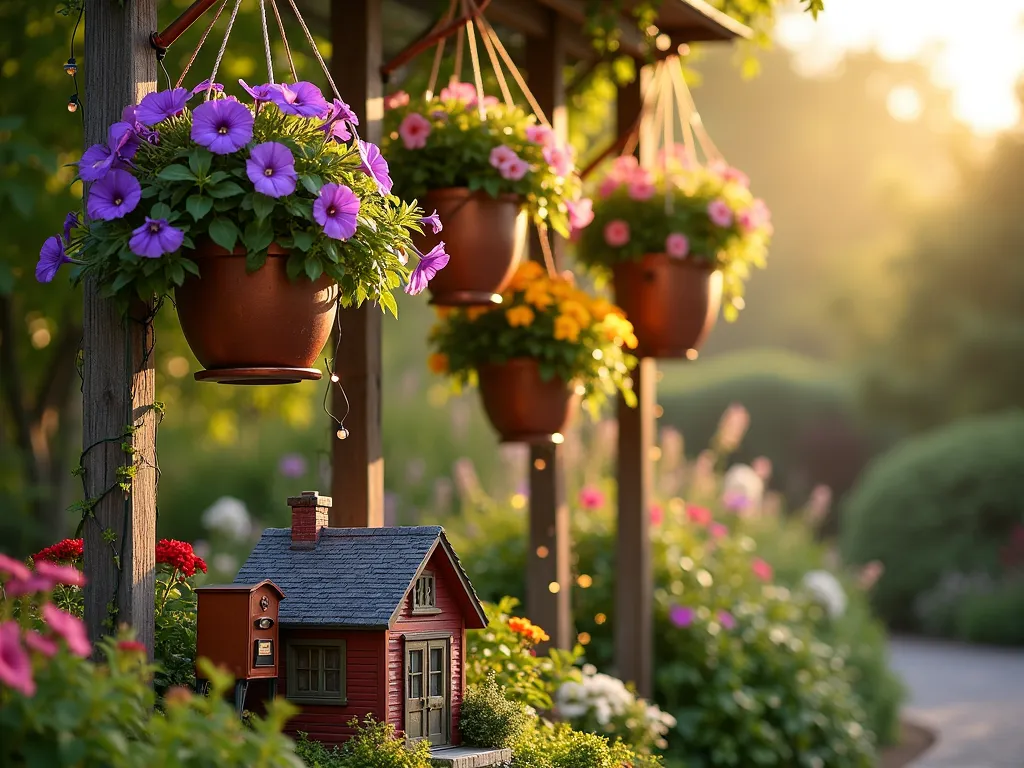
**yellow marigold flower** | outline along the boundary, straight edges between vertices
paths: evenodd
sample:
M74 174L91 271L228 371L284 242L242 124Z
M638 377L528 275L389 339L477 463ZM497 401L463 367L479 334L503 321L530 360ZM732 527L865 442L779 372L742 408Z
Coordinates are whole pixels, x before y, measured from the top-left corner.
M515 276L526 281L533 281L545 275L545 269L538 261L527 260L522 263L517 270Z
M595 320L599 322L604 320L609 313L616 312L618 315L617 308L610 302L603 298L595 298L590 304L589 309Z
M535 318L534 311L529 307L524 305L520 305L509 308L506 312L506 317L510 326L515 327L521 326L526 327L530 326L533 322Z
M575 292L574 287L564 280L558 279L560 280L552 280L550 286L550 291L551 295L560 300L567 298Z
M535 625L531 627L530 637L531 641L535 644L546 642L550 639L549 635L541 628Z
M554 303L554 299L548 291L548 286L543 282L532 282L526 289L524 297L526 302L541 310L546 309Z
M427 362L429 370L436 374L446 374L449 370L449 360L447 355L440 353L433 353L428 358Z
M474 306L466 309L465 311L467 319L471 322L475 322L477 320L483 315L490 311L490 307L486 306Z
M591 320L590 314L581 302L574 300L568 300L561 303L559 309L562 314L573 318L581 327L589 325Z
M581 329L580 324L573 317L566 315L561 315L555 319L554 328L554 338L558 340L566 340L572 342L578 341L579 336Z

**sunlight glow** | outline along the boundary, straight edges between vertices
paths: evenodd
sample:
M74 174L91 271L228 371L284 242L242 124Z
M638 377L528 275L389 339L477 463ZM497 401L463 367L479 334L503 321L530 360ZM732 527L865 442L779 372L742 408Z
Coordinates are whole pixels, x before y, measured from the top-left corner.
M1024 0L986 0L974 4L948 0L830 0L816 22L796 8L780 15L775 35L778 43L794 53L794 66L801 76L818 77L834 73L848 54L874 52L889 62L919 61L926 66L934 84L951 92L951 114L978 134L985 135L1011 129L1021 124L1021 108L1016 89L1024 73ZM887 104L896 120L911 112L911 97L895 88ZM893 98L899 103L894 110Z

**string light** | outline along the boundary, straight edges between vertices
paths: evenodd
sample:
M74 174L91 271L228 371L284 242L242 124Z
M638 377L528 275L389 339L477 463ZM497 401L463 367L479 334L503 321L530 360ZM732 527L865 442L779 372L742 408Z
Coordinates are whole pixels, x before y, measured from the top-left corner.
M76 76L77 72L77 65L75 57L72 55L64 65L64 69L67 75L72 77Z
M342 340L342 332L340 306L340 295L339 293L336 315L336 341L334 353L334 357L329 359L325 357L324 362L329 374L329 382L325 390L323 405L324 412L334 421L338 428L335 433L337 439L345 440L350 436L350 432L343 424L351 409L351 406L344 388L340 383L340 377L336 372L335 367ZM345 402L345 412L340 419L334 415L330 408L329 402L332 389L336 384Z
M77 94L72 94L69 98L67 105L67 109L69 113L73 113L77 112L80 106L80 102Z

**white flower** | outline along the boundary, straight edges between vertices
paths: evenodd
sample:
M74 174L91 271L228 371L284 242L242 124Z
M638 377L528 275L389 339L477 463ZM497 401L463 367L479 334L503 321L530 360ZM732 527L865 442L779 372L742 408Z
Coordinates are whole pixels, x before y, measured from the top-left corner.
M237 571L238 567L237 559L232 555L228 553L219 553L213 559L213 565L215 570L224 573L233 573Z
M840 583L832 573L824 570L815 570L805 574L803 578L803 586L811 595L813 599L823 605L832 618L838 618L844 614L847 603L847 597L845 591Z
M747 509L756 510L761 506L765 489L763 480L753 468L745 464L734 464L727 471L723 479L723 496L736 499L742 498L746 501Z
M252 525L249 513L244 503L238 499L228 496L220 498L202 514L202 523L208 529L222 533L234 539L239 540L248 537L252 529Z

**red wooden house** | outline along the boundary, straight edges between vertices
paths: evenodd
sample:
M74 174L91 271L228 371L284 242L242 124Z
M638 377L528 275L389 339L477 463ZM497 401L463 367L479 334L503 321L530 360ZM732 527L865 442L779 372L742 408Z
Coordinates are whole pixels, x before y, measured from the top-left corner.
M236 584L253 584L269 578L286 596L279 608L280 653L277 691L302 709L288 724L289 732L303 731L327 745L342 743L353 733L348 721L368 715L390 723L412 740L427 739L434 745L459 744L459 711L465 684L464 658L466 630L486 627L484 610L441 527L327 528L327 512L332 500L312 492L291 498L292 528L266 530L236 577ZM255 686L249 692L250 706L269 693Z

